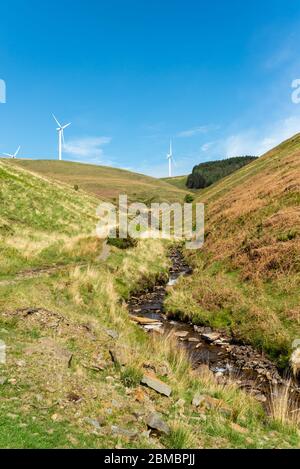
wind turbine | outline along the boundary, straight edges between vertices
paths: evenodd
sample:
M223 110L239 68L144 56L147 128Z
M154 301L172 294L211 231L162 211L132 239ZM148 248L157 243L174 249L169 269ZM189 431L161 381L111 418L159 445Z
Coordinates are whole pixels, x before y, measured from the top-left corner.
M65 129L71 125L71 123L69 123L65 125L61 125L57 119L54 114L52 114L54 119L56 122L58 126L58 128L56 129L58 132L58 150L59 160L62 160L62 146L65 142L64 141L64 129Z
M21 148L21 147L20 145L14 154L4 153L2 154L11 158L16 158Z
M172 140L170 140L170 147L168 155L167 153L167 157L169 164L169 177L172 177L172 165L173 159L172 144Z

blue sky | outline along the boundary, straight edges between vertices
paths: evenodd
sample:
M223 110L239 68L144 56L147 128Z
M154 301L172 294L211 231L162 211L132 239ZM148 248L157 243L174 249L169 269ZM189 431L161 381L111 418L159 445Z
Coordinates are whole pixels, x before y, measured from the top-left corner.
M20 158L57 158L57 137L52 112L64 123L71 121L73 125L65 132L66 144L64 159L117 166L159 177L167 174L167 154L169 138L173 138L176 174L188 173L199 162L244 154L260 154L300 130L300 106L291 101L291 82L300 77L300 5L298 0L254 0L245 3L240 0L217 0L213 2L197 0L72 0L25 0L11 0L1 4L0 53L0 78L6 82L7 102L0 105L0 152L12 152L21 144Z

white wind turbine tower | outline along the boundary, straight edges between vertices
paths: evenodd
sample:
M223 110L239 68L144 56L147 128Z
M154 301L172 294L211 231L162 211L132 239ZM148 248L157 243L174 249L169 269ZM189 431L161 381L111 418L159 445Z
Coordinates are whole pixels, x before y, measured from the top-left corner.
M65 129L71 125L71 123L69 123L65 125L61 125L57 119L54 114L52 114L54 119L56 122L58 126L58 128L56 129L58 132L58 150L59 160L62 160L62 146L64 143L64 129Z
M170 140L170 147L168 155L167 153L167 157L169 164L169 177L172 177L172 167L173 159L172 144L172 140Z
M16 158L21 148L21 147L20 145L14 154L4 153L2 154L11 158Z

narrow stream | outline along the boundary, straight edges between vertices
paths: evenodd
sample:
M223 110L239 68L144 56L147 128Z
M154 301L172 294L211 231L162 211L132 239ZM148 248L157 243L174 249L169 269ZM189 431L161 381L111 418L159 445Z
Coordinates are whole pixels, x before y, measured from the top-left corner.
M172 265L167 285L157 285L151 290L147 290L129 299L128 306L129 312L137 322L142 322L141 326L149 333L172 334L177 338L179 347L183 347L188 352L194 370L205 363L215 375L218 382L225 383L230 380L235 382L238 386L253 394L258 401L265 402L269 401L270 394L277 385L284 384L284 380L280 375L275 365L262 354L250 346L238 343L222 331L213 330L209 327L192 325L192 324L168 319L164 311L164 301L168 289L175 285L181 275L191 275L191 270L178 250L174 249L170 254ZM298 395L299 390L296 385L292 391Z

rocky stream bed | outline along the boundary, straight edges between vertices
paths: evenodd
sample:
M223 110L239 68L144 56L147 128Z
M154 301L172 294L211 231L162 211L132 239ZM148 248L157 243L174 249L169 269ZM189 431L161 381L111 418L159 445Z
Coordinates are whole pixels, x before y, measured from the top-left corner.
M279 372L275 364L250 345L242 344L222 331L213 330L209 327L195 325L169 319L166 315L164 309L164 300L168 289L174 286L181 275L187 275L191 274L191 268L186 264L180 250L174 249L170 254L172 265L170 269L168 283L164 285L158 284L153 289L144 291L131 297L128 303L128 309L132 319L149 333L166 334L172 334L177 338L179 347L183 347L188 353L192 366L195 370L203 365L207 365L220 383L233 382L253 395L258 401L263 402L267 406L272 393L278 392L281 386L287 384L287 380ZM300 389L295 382L289 390L292 394L291 399L299 401Z

